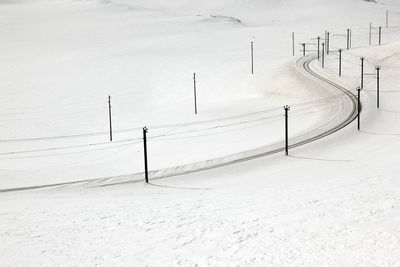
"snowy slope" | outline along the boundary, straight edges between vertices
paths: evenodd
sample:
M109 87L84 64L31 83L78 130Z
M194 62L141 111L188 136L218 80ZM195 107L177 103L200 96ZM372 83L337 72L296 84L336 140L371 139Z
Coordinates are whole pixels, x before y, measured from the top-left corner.
M0 78L4 83L0 117L5 129L0 134L2 153L0 162L1 188L52 183L133 173L142 171L141 127L148 126L150 137L165 136L167 140L155 141L149 146L153 157L150 168L154 170L226 155L274 143L282 139L281 106L288 104L292 106L324 97L325 93L316 89L295 72L291 55L291 32L296 31L296 50L301 49L297 44L319 34L326 29L344 29L350 25L367 25L371 19L375 24L384 20L384 12L388 5L379 5L357 1L309 1L312 10L301 1L150 1L37 1L1 2L1 34L7 38L1 45L3 50ZM292 109L291 115L302 117L291 129L293 135L308 131L325 119L330 110L325 114L311 105L307 115ZM247 123L260 118L252 116L245 117L246 124L234 129L224 126L239 122L228 118L265 111L263 124ZM114 143L108 143L107 94L112 96ZM193 115L193 72L197 73L199 115ZM255 75L250 75L249 45L252 39L255 43ZM219 131L207 131L207 137L195 138L191 136L205 135L202 128L221 127ZM328 13L335 15L329 24L324 21ZM359 10L356 15L348 17L346 11ZM202 127L195 125L206 120ZM211 126L208 120L217 120Z
M381 109L376 109L375 78L368 75L362 95L363 108L361 132L357 132L355 124L322 140L290 151L291 156L276 155L212 170L154 181L149 185L139 183L105 187L60 186L56 188L0 194L0 262L5 266L111 266L228 266L322 265L327 266L397 266L400 262L400 205L398 153L399 147L398 99L400 90L397 80L399 64L399 6L396 1L369 3L365 1L197 1L44 1L0 1L0 31L7 41L1 43L1 69L2 93L0 117L4 130L0 132L0 188L36 185L130 173L142 168L141 127L147 124L151 134L182 134L179 139L158 142L167 151L176 147L175 153L151 150L152 168L184 163L270 144L282 139L282 114L277 112L261 126L217 129L225 125L258 119L271 116L267 110L282 110L282 105L289 104L293 106L322 99L330 90L296 72L291 52L291 32L296 31L296 42L307 42L327 29L333 33L331 44L334 51L345 44L342 34L350 26L353 31L353 49L344 52L343 78L337 78L337 54L327 56L325 70L315 63L314 68L349 88L359 86L359 56L367 57L366 72L370 74L376 65L382 66ZM308 112L291 110L293 137L314 128L333 114L331 109L324 114L316 107L310 104ZM376 28L372 46L368 47L368 24L384 25L386 8L391 11L390 29L383 28L385 46L376 46ZM112 99L116 143L108 143L106 97L110 92ZM192 107L192 74L195 70L198 75L199 115L194 117ZM249 75L249 42L256 41L256 75ZM202 133L202 128L217 127L200 138L187 138ZM158 143L155 138L150 144L152 150Z

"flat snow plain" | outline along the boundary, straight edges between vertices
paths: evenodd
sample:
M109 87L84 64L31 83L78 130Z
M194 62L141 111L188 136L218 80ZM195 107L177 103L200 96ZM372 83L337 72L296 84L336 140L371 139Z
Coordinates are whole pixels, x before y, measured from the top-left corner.
M1 120L4 126L1 136L0 181L1 188L38 185L137 172L141 167L141 127L145 125L163 141L152 141L152 169L220 156L280 141L282 130L282 105L298 105L326 97L324 88L296 72L291 53L290 33L296 31L296 42L304 42L328 29L332 32L331 48L336 49L345 45L344 34L348 26L353 30L353 49L344 52L343 79L337 79L337 54L328 55L324 72L351 88L359 84L359 56L366 56L366 73L372 74L376 65L382 66L381 110L375 108L375 78L367 75L362 95L363 103L362 130L358 133L354 123L345 129L315 143L292 150L290 156L276 155L212 170L154 181L149 186L141 183L104 187L80 187L68 186L42 190L4 193L0 195L0 258L3 266L162 265L236 266L295 265L378 266L400 264L400 202L398 154L400 129L398 119L399 87L396 74L399 67L399 3L388 1L376 4L363 1L225 1L193 3L185 1L0 1L1 30L7 41L2 43L1 79L3 86ZM310 104L307 112L293 108L292 136L311 129L329 117L333 111ZM377 34L374 28L372 46L368 47L368 24L384 25L386 8L391 11L390 28L384 28L384 46L376 46ZM107 142L107 94L112 95L115 132L115 144ZM192 72L198 75L199 115L193 116ZM256 47L255 75L249 75L249 44L253 39ZM251 115L260 112L264 122L251 124L260 117Z

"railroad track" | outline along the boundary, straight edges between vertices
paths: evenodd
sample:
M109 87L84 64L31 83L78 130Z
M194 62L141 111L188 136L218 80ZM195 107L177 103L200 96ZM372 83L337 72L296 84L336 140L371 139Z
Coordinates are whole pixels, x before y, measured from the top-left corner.
M304 145L313 142L336 132L350 124L357 116L357 99L355 95L346 88L323 76L311 69L310 65L316 59L315 55L301 58L296 62L297 68L311 78L315 79L324 85L328 85L332 89L336 90L337 97L341 99L342 103L346 103L347 107L347 114L331 127L327 124L325 129L308 133L306 138L295 141L289 145L290 149ZM230 155L199 162L188 164L153 171L149 172L150 180L155 180L175 176L187 174L217 168L262 157L279 153L284 151L284 146L275 144L275 147L272 145L237 153ZM86 180L62 183L34 186L5 189L0 190L0 193L38 189L53 188L84 187L90 187L109 186L128 183L136 183L144 181L144 173L137 173L132 174L103 178L90 179Z

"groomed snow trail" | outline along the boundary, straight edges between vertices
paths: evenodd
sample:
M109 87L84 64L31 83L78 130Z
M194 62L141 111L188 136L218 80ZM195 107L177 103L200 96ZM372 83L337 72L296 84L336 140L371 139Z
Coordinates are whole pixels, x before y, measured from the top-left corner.
M332 118L317 128L291 139L289 148L292 148L307 144L327 136L345 127L353 121L357 116L357 99L347 86L343 84L343 81L321 69L317 63L315 55L310 55L297 59L296 64L297 70L309 78L317 81L328 90L333 93L333 97L324 98L319 101L323 104L325 100L328 103L334 101L339 101L341 106L340 112L333 114ZM273 144L221 157L211 159L203 161L150 171L150 180L155 180L180 175L197 172L220 167L266 156L278 153L284 151L283 142L278 142ZM144 180L144 172L103 178L90 179L79 181L32 186L1 189L0 193L54 187L83 187L106 186L128 183L140 182Z

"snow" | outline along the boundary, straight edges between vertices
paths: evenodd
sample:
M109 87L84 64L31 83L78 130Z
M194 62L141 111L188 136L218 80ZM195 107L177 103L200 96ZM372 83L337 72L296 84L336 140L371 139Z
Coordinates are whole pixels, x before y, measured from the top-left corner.
M224 0L220 1L108 1L37 0L33 1L0 1L0 30L6 41L1 43L1 67L2 94L0 114L3 129L0 133L0 189L35 186L86 180L85 182L35 190L0 193L0 261L2 266L109 265L167 266L174 265L223 266L330 265L394 266L400 263L400 204L398 150L400 132L397 106L400 89L397 80L400 53L398 3L394 1L371 3L363 1L257 1ZM327 56L325 70L315 61L312 68L354 92L360 81L359 56L366 56L366 73L373 74L375 66L381 65L381 109L376 110L375 79L372 75L366 77L362 98L361 132L357 132L355 123L323 139L291 150L289 158L278 154L215 169L156 180L147 185L141 182L107 186L99 178L128 177L128 182L141 177L127 175L143 172L141 127L148 126L151 171L222 158L282 143L283 123L283 105L290 104L291 141L317 130L329 120L343 114L346 103L335 101L321 107L321 100L335 94L334 90L296 70L297 58L291 58L291 31L296 32L296 42L307 42L327 29L332 32L331 49L336 50L345 46L344 33L348 26L353 30L353 49L343 52L343 78L337 78L337 54ZM390 10L390 28L383 28L383 46L376 46L376 28L372 46L368 46L368 25L384 25L386 9ZM108 142L107 94L112 95L114 142ZM193 115L192 72L198 76L199 115ZM250 75L249 46L252 39L255 43L255 75Z
M0 134L4 152L1 163L1 187L5 188L48 184L135 173L143 170L141 136L141 126L149 127L149 137L185 132L178 137L185 141L185 146L179 145L183 140L160 140L148 145L153 156L150 166L152 170L195 162L239 152L260 146L260 138L263 145L274 144L281 136L280 111L283 105L300 103L323 97L324 92L316 94L309 84L301 75L296 74L290 55L290 44L279 53L262 47L269 35L256 33L273 34L277 31L264 20L264 26L253 25L251 13L242 14L243 25L227 23L204 23L197 14L213 14L217 11L191 6L185 14L173 14L161 4L152 9L140 2L132 6L127 2L68 1L38 2L4 6L4 19L15 23L4 24L4 34L11 40L4 45L7 52L2 68L11 70L3 74L7 87L0 120L6 123L7 130ZM233 133L231 127L220 127L229 133L193 139L190 131L237 123L238 119L232 117L250 114L245 121L253 121L260 117L259 111L265 111L264 117L274 119L276 124L238 125ZM314 112L290 131L294 134L306 131L316 122L324 119L325 115ZM120 142L108 143L107 94L112 96L114 140ZM193 114L192 72L197 72L199 116ZM250 40L255 40L255 76L250 75L249 50ZM226 123L214 121L211 125L208 120L220 120ZM280 10L280 5L276 4L273 9ZM305 83L303 88L299 88L298 83ZM186 2L177 2L178 7ZM244 4L247 9L255 9Z

